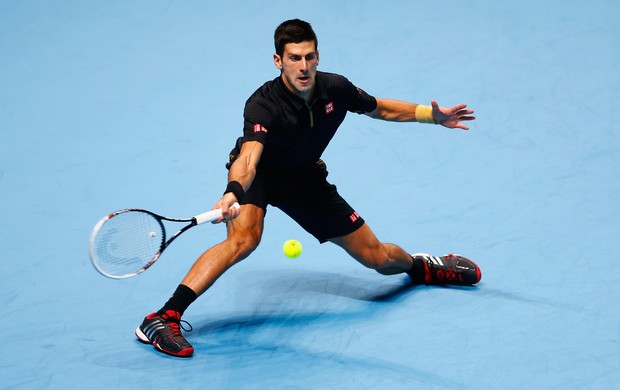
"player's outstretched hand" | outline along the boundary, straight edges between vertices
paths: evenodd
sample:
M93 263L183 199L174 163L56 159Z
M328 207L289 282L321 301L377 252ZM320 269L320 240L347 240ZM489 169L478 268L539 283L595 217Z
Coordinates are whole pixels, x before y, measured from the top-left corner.
M475 120L475 117L471 115L475 112L470 109L466 109L467 105L465 104L461 104L448 108L440 107L437 102L433 100L431 103L433 110L433 117L436 123L448 128L458 128L464 130L469 130L469 128L460 122Z

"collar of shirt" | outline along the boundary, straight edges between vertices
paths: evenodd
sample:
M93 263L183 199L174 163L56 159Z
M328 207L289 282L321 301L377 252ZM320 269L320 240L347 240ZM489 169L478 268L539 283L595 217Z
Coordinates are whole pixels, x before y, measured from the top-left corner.
M321 80L322 76L317 70L315 81L315 87L313 95L313 100L307 105L304 99L298 96L288 89L282 79L282 76L279 76L276 80L276 84L278 88L285 97L289 98L291 102L293 102L298 109L302 109L306 106L313 106L318 100L327 101L329 98L326 90L323 88Z

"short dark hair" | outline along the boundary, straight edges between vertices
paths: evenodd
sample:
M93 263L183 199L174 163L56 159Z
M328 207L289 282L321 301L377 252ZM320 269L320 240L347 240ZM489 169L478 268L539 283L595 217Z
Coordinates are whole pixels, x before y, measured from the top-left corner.
M291 19L293 20L288 20L280 24L275 31L274 38L274 42L276 53L282 57L284 50L284 46L289 43L300 43L306 41L314 41L315 45L315 50L318 49L318 40L314 31L309 23L298 19Z

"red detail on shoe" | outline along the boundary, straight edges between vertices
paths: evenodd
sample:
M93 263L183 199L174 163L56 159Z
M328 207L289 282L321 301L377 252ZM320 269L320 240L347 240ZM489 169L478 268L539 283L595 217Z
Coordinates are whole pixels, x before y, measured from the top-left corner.
M169 321L168 323L171 330L176 336L182 336L180 324L181 319L181 315L179 312L172 310L168 310L162 314L162 318L167 319L169 318L175 321ZM161 351L174 356L181 357L189 357L193 355L194 349L193 347L188 347L181 350L177 352L165 351L158 344L156 339L153 345Z
M172 318L178 321L180 321L181 317L180 313L176 311L172 310L166 310L162 315L163 318Z
M155 338L149 341L149 336L142 331L142 325L136 329L136 335L139 341L147 344L151 344L158 350L166 354L177 357L191 357L195 349L190 345L177 351L164 348L160 343L162 339L159 333L151 334ZM191 325L185 321L182 321L180 313L172 310L168 310L160 315L155 312L146 316L145 321L159 317L166 322L166 326L175 338L178 336L183 342L189 344L182 335L181 330L182 327L181 322L183 322L189 326L189 331L191 331ZM180 349L181 347L178 342L173 341ZM188 329L182 328L187 331Z
M432 276L430 268L426 261L422 261L424 266L425 275L424 280L425 278L425 284L430 284L432 280Z
M157 316L157 313L155 312L152 313L146 316L146 319L151 319Z
M192 356L194 351L193 347L191 347L185 348L178 352L174 352L166 350L160 347L156 339L156 341L152 343L158 350L169 355L177 357L190 357Z
M468 258L466 258L467 260L473 264L476 268L476 280L471 284L475 284L478 283L481 279L481 270L479 266L472 260ZM449 254L445 256L448 257L452 260L457 260L455 259L459 256L454 254L453 254ZM463 257L464 259L464 256L460 256Z
M447 254L439 258L424 254L419 254L425 261L425 276L424 280L426 284L450 285L459 285L468 286L473 285L479 282L481 278L481 271L477 264L469 259L463 256L455 254Z
M167 310L166 312L162 314L162 318L166 319L174 319L174 321L169 321L169 325L172 331L175 335L181 336L180 324L179 324L181 317L180 313L176 311L171 310Z

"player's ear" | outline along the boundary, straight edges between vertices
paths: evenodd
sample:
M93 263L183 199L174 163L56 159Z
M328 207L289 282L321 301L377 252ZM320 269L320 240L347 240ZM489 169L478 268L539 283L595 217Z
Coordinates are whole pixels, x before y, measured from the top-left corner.
M280 70L282 70L282 61L281 57L277 54L274 54L273 57L275 66Z

